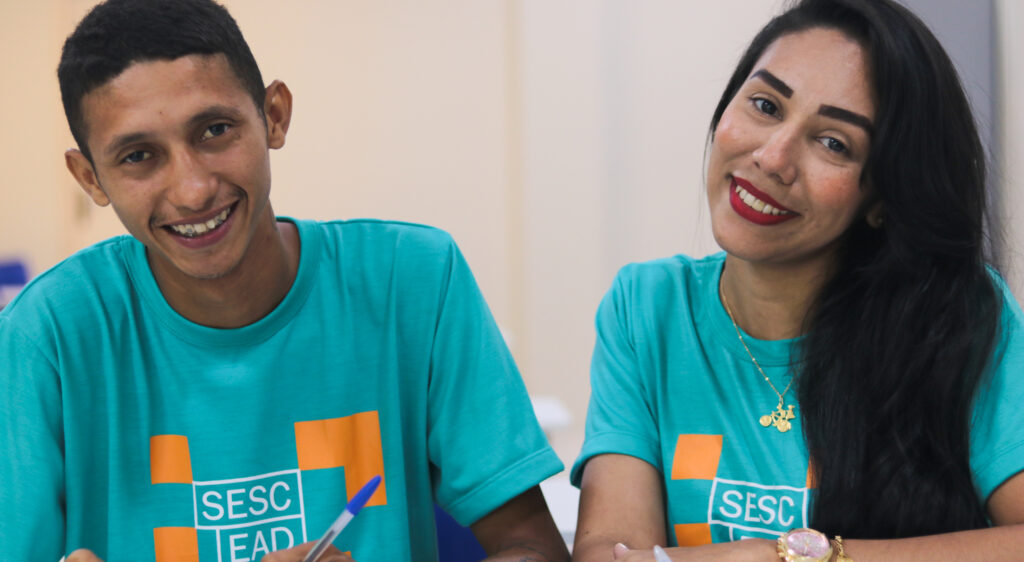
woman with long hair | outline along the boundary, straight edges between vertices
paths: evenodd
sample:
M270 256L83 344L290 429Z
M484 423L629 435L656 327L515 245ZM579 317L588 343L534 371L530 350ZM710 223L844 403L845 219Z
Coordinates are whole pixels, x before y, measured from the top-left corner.
M763 28L743 55L712 116L706 187L715 239L725 252L700 259L681 256L624 267L599 308L586 442L571 475L582 491L574 555L576 560L652 560L654 545L672 545L657 559L688 560L1024 560L1024 400L1024 315L986 256L985 156L958 75L938 41L916 16L892 0L802 0Z

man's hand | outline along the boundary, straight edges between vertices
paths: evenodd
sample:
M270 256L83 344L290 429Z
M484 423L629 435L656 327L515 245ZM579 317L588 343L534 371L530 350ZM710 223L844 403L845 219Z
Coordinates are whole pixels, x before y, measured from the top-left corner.
M273 552L263 557L261 562L301 562L313 547L317 541L311 541L289 549ZM332 545L320 555L316 562L353 562L353 558L349 554L341 552L338 548ZM93 562L91 561L82 561L85 562Z
M289 549L270 553L262 558L262 562L301 562L315 544L314 540ZM317 562L354 562L350 555L342 552L336 547L332 545L318 558ZM64 562L104 562L90 551L85 549L79 549L70 554Z
M86 549L78 549L65 558L65 562L104 562L90 551Z

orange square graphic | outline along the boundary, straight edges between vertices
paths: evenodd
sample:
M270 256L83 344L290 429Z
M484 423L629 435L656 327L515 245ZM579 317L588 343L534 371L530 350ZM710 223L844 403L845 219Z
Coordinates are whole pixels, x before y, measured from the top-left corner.
M294 423L299 470L309 470L344 467L346 475L346 490L349 498L353 497L363 485L375 475L382 476L383 481L366 506L386 505L386 490L379 419L377 410L339 418L298 422Z
M156 562L199 562L197 533L196 529L188 527L162 527L154 529L155 557Z
M176 435L154 435L150 439L151 484L172 483L192 484L192 476L188 440L186 436Z
M683 434L679 434L674 455L671 479L701 479L710 480L715 479L723 444L723 435Z
M710 525L706 523L695 523L693 524L678 524L674 525L675 532L678 545L686 547L691 546L698 546L712 544Z

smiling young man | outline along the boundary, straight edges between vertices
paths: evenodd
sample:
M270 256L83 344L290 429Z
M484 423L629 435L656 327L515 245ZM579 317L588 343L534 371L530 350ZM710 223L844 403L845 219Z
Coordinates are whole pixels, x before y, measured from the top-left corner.
M255 62L231 15L210 0L110 0L92 9L65 44L58 73L68 121L79 148L66 153L67 168L97 205L111 206L130 233L83 250L36 279L0 315L0 408L1 545L5 560L52 560L82 547L107 560L257 560L273 551L277 560L299 560L359 488L376 474L384 480L366 507L336 542L360 560L433 560L437 555L433 516L435 502L472 529L489 553L503 559L555 560L569 557L537 486L562 467L537 425L518 373L465 262L449 235L430 227L370 220L322 222L277 218L270 204L269 150L283 147L291 114L292 95L281 81L265 87Z

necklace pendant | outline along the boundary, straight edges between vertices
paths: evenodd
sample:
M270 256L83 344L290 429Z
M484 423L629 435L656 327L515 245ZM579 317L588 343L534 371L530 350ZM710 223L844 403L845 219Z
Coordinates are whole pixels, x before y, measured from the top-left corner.
M786 410L783 409L783 403L780 401L775 411L769 414L760 417L760 424L764 427L774 426L780 432L784 433L790 430L792 426L790 421L796 417L793 411L794 406L790 404Z

